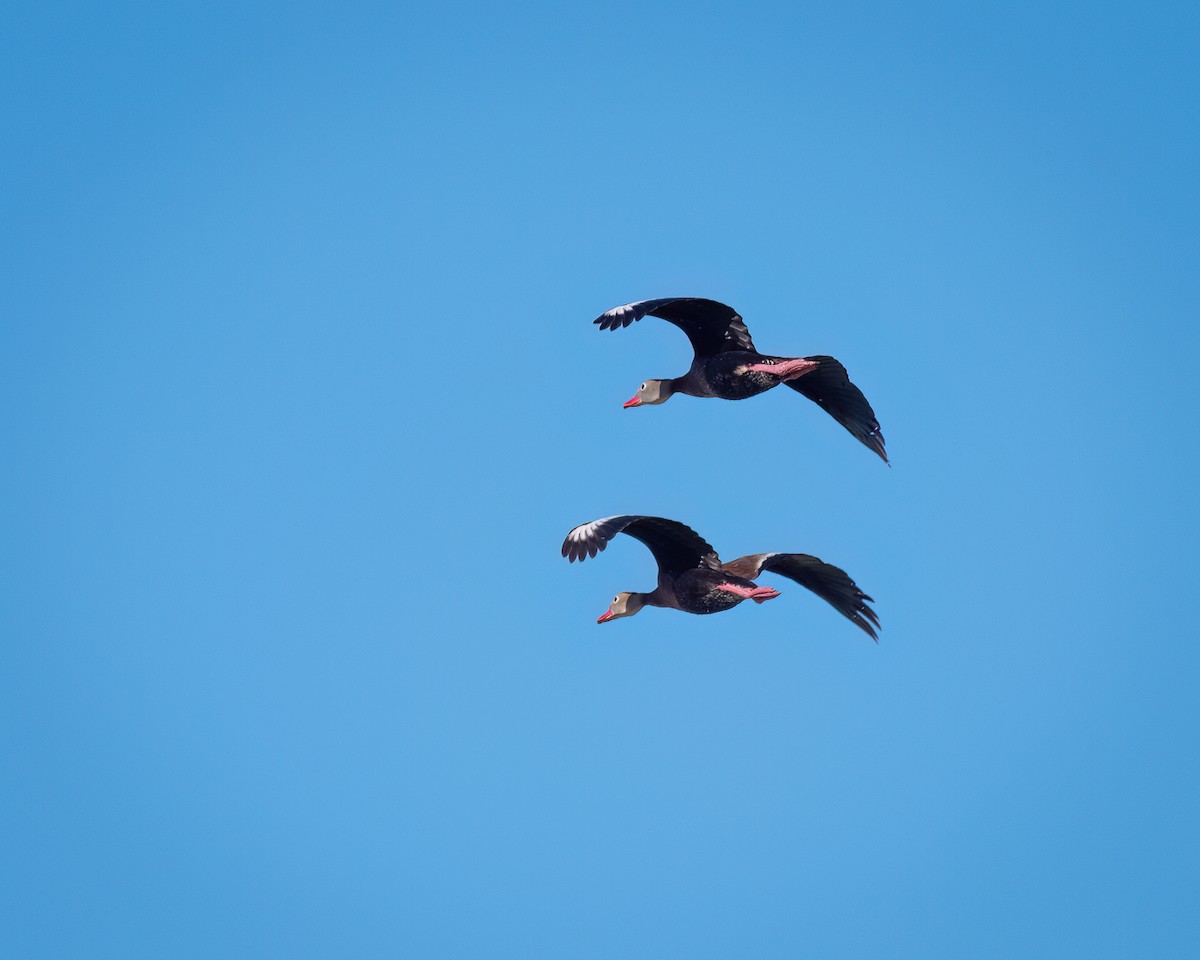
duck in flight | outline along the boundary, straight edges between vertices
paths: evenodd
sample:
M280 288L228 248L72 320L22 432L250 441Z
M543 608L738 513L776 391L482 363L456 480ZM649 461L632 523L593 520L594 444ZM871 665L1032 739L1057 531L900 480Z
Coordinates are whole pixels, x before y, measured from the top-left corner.
M842 569L805 554L767 553L748 555L722 564L714 549L692 529L677 521L651 516L626 515L598 519L575 527L566 535L561 554L571 562L597 556L618 533L624 533L646 544L658 564L658 585L651 593L619 592L597 623L603 623L638 613L645 606L667 607L695 614L709 614L728 610L749 598L759 604L780 596L779 591L752 582L764 571L790 578L823 599L878 642L879 618L868 604L873 602Z
M646 380L624 407L661 404L676 393L733 400L747 399L784 383L815 402L886 463L885 442L873 410L862 392L851 382L843 365L830 356L789 358L759 354L744 323L733 308L708 298L678 297L637 301L608 310L593 322L605 330L626 327L645 316L655 316L676 325L687 335L696 354L686 375L672 379Z

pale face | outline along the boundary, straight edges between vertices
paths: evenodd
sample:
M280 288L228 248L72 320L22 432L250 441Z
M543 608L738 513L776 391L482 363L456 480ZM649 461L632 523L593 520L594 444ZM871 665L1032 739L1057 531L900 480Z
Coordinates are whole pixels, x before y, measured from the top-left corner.
M644 405L656 405L665 402L672 393L666 385L666 381L660 380L648 380L642 383L634 397L625 403L623 407L627 408Z
M643 605L640 599L630 592L622 592L615 596L608 610L598 618L597 623L601 623L620 618L634 615L641 609Z

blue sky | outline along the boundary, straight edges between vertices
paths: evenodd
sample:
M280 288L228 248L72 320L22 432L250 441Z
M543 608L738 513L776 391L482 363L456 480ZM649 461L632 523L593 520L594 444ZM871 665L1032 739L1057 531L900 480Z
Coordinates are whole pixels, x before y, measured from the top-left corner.
M1186 4L889 4L319 5L17 4L0 32L4 130L0 384L5 440L0 754L6 957L1183 957L1195 950L1197 811L1194 450L1200 136L1196 9ZM650 555L627 537L581 568L560 559L560 539L577 522L628 511L687 521L729 557L760 550L810 552L843 566L876 600L884 628L879 646L788 580L779 600L704 619L656 610L600 628L594 622L615 591L653 586ZM709 296L735 305L766 352L837 355L874 404L889 442L890 471L804 399L784 390L738 404L678 398L657 409L621 410L643 378L682 374L691 356L679 331L655 320L603 335L589 321L615 303L666 295Z

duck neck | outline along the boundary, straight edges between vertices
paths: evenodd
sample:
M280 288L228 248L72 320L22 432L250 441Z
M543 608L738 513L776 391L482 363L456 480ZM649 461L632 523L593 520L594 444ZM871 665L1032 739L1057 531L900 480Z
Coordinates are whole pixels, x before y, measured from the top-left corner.
M664 607L670 605L667 597L662 585L660 584L655 590L649 593L640 593L634 594L641 602L642 606L649 606Z

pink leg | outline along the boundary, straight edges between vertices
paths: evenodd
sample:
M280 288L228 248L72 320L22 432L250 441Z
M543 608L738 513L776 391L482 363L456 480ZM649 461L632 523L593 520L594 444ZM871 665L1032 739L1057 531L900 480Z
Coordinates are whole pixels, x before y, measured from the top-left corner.
M757 587L750 588L730 583L718 584L717 588L747 599L751 599L760 604L781 595L778 590L767 587Z
M819 366L818 362L801 358L778 361L772 364L764 363L750 364L745 367L746 371L762 372L771 374L779 377L785 381L792 380L811 372Z

